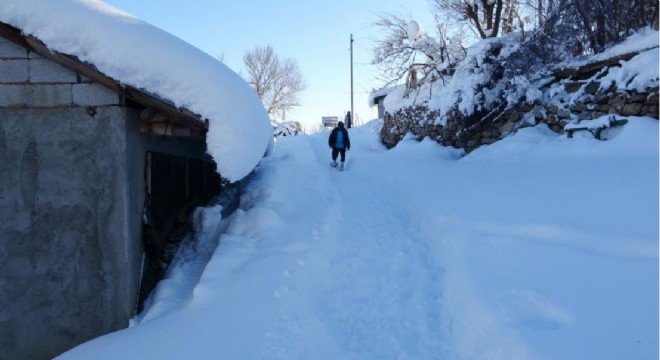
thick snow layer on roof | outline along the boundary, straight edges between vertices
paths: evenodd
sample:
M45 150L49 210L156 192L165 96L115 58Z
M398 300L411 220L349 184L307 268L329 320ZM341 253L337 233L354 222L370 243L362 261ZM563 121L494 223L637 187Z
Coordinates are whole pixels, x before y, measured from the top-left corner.
M239 180L250 173L263 156L272 139L272 131L268 116L259 99L250 86L235 73L213 57L170 34L97 0L22 0L0 2L0 21L10 24L41 40L52 50L78 57L82 61L93 64L98 70L122 83L146 90L172 102L178 107L184 107L210 120L207 138L208 153L215 159L220 174L231 181Z
M368 104L371 108L377 104L375 103L377 98L386 96L393 91L400 88L403 89L405 85L396 85L398 86L393 86L384 88L377 90L373 90L370 94L368 100Z

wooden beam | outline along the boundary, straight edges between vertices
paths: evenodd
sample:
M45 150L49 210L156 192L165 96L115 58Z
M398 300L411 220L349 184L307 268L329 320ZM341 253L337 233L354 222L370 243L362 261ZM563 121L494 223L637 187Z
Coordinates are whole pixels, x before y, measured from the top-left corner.
M131 86L124 86L122 94L127 97L147 107L152 107L156 109L164 115L173 120L182 124L193 128L207 130L207 123L198 116L186 110L180 110L173 106L155 97L137 89Z
M155 108L148 107L141 111L140 116L140 121L143 122L150 123L167 121L169 118L163 114L154 109Z
M162 121L160 122L144 122L140 124L140 132L149 135L173 137L178 137L187 138L196 141L205 141L205 132L200 131L189 127L185 127L171 121Z
M13 42L22 47L29 49L29 46L26 41L24 37L22 36L21 31L10 25L0 22L0 36Z

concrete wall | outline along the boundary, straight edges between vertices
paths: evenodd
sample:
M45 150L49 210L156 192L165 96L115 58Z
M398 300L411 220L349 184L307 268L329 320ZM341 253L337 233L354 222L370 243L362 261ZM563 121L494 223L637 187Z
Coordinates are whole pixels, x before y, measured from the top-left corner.
M48 359L75 345L104 333L125 327L133 313L139 278L141 243L127 222L129 204L128 179L126 164L126 110L119 107L100 107L93 118L84 108L23 109L0 109L0 266L3 270L0 274L0 359Z
M139 133L138 110L122 106L122 98L109 90L5 40L0 37L0 270L0 360L49 359L89 339L126 327L134 312L138 291L142 258L141 221L144 203L144 165L146 151L157 151L195 158L206 158L204 143L144 136Z

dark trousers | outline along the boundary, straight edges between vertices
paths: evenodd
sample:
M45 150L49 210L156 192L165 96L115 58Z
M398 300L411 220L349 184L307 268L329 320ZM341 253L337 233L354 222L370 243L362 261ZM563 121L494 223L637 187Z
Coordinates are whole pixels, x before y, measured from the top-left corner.
M333 148L332 151L332 160L335 162L339 153L341 156L341 162L345 162L345 157L346 149L344 148Z

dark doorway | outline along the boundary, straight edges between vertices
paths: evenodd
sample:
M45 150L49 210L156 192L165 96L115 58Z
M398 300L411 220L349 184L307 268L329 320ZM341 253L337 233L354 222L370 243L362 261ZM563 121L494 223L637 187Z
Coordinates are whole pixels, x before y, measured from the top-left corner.
M182 239L191 231L189 218L193 210L197 207L207 205L211 198L221 192L221 181L215 169L215 163L162 153L152 152L147 152L145 163L145 203L142 224L142 235L145 255L137 311L142 311L144 301L164 274Z

